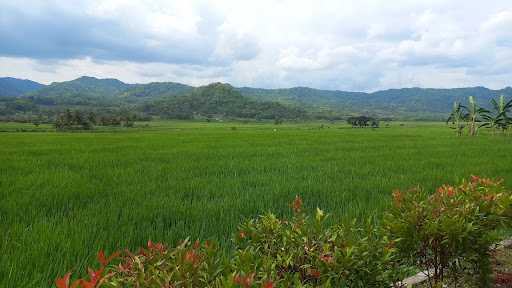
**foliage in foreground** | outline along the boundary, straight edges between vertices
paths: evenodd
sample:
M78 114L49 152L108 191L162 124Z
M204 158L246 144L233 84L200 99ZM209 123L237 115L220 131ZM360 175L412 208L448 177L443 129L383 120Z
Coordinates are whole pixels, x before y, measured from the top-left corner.
M63 278L57 280L57 288L78 287L319 287L378 287L389 286L402 276L398 274L396 254L394 242L383 236L379 229L369 224L363 229L355 226L336 225L331 227L325 225L326 214L318 208L313 218L308 216L302 210L302 200L298 196L292 204L294 216L291 220L283 220L270 213L242 224L234 239L237 248L230 258L225 257L214 243L207 241L202 243L198 241L193 243L187 240L173 248L149 241L146 247L140 249L138 253L127 252L115 253L107 259L102 252L97 256L101 265L99 269L89 271L89 279L79 279L70 284L70 273L66 274Z
M458 186L444 185L431 195L417 188L406 192L394 191L393 196L393 206L386 215L382 228L373 225L371 221L359 224L327 226L325 222L327 215L318 207L313 217L303 212L301 198L297 197L291 205L295 216L288 220L280 219L270 213L242 224L234 237L235 249L227 258L214 243L185 240L174 248L150 242L134 254L128 250L106 257L102 251L97 257L102 266L96 270L90 270L88 279L79 279L70 283L70 272L56 281L57 288L82 287L302 287L401 287L400 281L412 267L431 271L429 282L431 287L452 283L461 277L478 287L489 287L491 282L490 245L496 240L494 231L509 224L511 214L512 192L506 190L500 181L473 176L469 181L464 181Z
M505 227L510 223L512 194L504 189L501 181L494 180L472 176L469 181L464 181L458 186L443 185L434 194L428 194L420 189L413 189L405 192L397 191L393 193L394 206L386 216L385 229L397 240L397 250L400 254L400 258L419 268L423 271L429 271L429 279L432 285L438 285L456 282L463 280L466 288L472 283L477 287L490 287L491 279L490 252L489 248L497 239L495 232L498 228Z

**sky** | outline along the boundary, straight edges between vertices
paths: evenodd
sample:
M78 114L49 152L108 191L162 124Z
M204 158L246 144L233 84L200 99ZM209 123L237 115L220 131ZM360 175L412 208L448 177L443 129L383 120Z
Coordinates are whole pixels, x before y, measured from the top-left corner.
M233 0L189 1L159 0L134 1L122 0L74 0L64 1L0 0L0 75L34 80L43 83L70 80L85 75L101 78L116 78L128 83L144 83L158 81L170 81L202 86L212 82L227 82L233 85L268 88L284 88L297 86L354 91L373 91L392 88L415 87L447 88L454 87L481 86L497 89L512 85L512 2L508 0L364 0L259 0L255 1Z

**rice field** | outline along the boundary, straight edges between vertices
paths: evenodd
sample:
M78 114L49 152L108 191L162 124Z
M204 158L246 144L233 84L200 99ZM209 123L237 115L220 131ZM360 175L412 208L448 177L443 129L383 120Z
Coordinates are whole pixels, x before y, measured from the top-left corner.
M445 182L455 182L472 174L503 178L512 187L512 136L483 134L477 137L458 137L442 123L393 123L390 128L370 129L353 129L343 124L307 123L276 125L261 123L152 122L143 128L110 130L80 133L56 133L47 127L38 132L16 132L16 124L0 123L0 160L0 287L49 287L55 278L70 270L77 271L94 262L96 252L101 248L109 252L124 247L135 249L150 240L171 243L187 237L214 239L228 246L239 221L270 211L283 215L289 214L288 204L297 194L302 196L307 208L319 207L332 214L332 221L348 221L353 218L362 219L382 213L393 189L420 186L431 189Z

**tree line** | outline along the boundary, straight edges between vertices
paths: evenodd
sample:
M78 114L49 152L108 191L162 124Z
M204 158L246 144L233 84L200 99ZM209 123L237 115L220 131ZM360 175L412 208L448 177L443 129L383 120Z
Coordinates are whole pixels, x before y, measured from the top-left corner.
M353 128L364 128L368 127L377 128L379 127L379 121L377 118L365 116L353 116L348 118L347 119L347 123L351 125L352 125Z
M67 109L65 112L58 114L55 120L55 126L57 130L90 130L94 128L94 126L102 126L133 127L136 120L138 120L137 115L132 113L112 114L103 114L99 115L92 111L84 111Z

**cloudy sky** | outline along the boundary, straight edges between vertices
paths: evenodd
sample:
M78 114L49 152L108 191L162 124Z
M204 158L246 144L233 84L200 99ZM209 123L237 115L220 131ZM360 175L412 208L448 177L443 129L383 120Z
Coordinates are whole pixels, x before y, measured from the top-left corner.
M118 79L131 83L142 83L154 81L173 81L196 85L217 81L228 82L234 85L272 88L279 87L306 86L318 88L363 91L416 86L423 87L443 87L482 86L501 88L512 85L512 2L508 0L325 0L185 1L156 0L136 1L111 0L61 1L0 0L0 76L27 78L46 83L73 79L83 75Z

